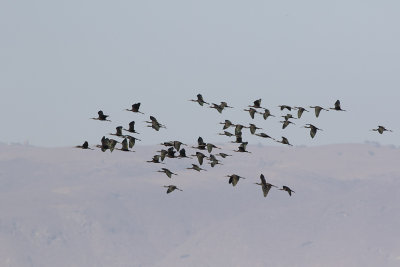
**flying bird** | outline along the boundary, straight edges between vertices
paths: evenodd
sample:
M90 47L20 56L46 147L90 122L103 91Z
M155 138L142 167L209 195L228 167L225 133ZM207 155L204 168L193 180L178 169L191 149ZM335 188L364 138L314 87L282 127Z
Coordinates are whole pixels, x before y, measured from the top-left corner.
M188 101L197 102L200 106L204 106L202 105L205 104L209 105L209 103L205 102L201 94L197 94L197 98L196 100L192 99Z
M120 150L126 152L135 152L130 150L129 149L128 140L127 138L123 138L125 139L120 143L122 144L122 148L121 149L117 148L117 150Z
M286 121L280 121L282 124L282 129L284 129L290 124L296 124L288 120L284 120Z
M282 137L282 140L281 141L277 141L276 139L276 142L284 144L291 146L293 146L293 145L289 143L288 139L286 137Z
M184 191L180 189L176 186L174 185L167 185L169 186L164 186L162 187L168 188L166 193L168 194L174 191L175 190Z
M161 162L160 161L160 155L154 155L151 161L147 161L147 162L152 163L158 163L165 164Z
M269 138L273 140L276 140L272 137L271 137L265 133L261 132L263 133L258 133L254 135L264 138Z
M250 115L251 118L254 119L254 115L257 113L261 113L259 112L255 109L254 108L250 108L248 109L244 109L244 111L248 111Z
M266 182L265 178L263 174L261 174L260 177L261 183L256 183L254 184L261 185L264 197L266 197L272 186L273 187L278 187L276 186Z
M321 110L328 111L330 110L324 108L320 106L310 106L310 108L314 108L315 112L315 116L318 118L320 114Z
M254 101L252 106L249 105L248 107L257 108L261 108L261 99L258 99Z
M144 122L152 124L147 126L150 127L156 130L157 131L159 131L160 128L166 128L165 125L160 124L154 116L150 116L150 120L152 121L146 121Z
M278 106L282 112L285 108L286 109L290 111L291 111L292 107L285 105L280 105Z
M219 123L225 125L223 126L223 130L225 130L232 126L236 126L229 120L224 120L226 121L222 122Z
M208 170L203 169L197 165L196 164L192 164L192 167L190 168L185 168L187 169L191 169L195 170L199 172L202 170L206 171Z
M126 131L127 131L131 133L134 133L139 134L139 133L135 131L135 121L131 121L129 124L129 128L127 129L122 129Z
M282 190L288 192L289 195L291 196L292 193L296 193L287 186L284 186L280 189L278 190Z
M178 175L174 173L173 172L166 168L161 168L161 170L156 171L159 172L164 173L170 178L172 178L172 175Z
M386 129L384 126L378 126L378 128L377 129L373 129L370 131L378 131L378 133L383 134L383 132L387 131L392 132L394 131Z
M270 117L276 117L270 113L269 109L264 108L264 113L262 113L264 119L265 121L268 117L272 116Z
M74 146L77 148L85 149L94 150L90 148L89 149L89 145L87 141L85 141L82 145Z
M241 152L252 153L248 151L247 152L246 148L248 144L248 142L243 142L239 145L238 150L234 150L234 152Z
M337 100L334 105L334 108L330 108L328 109L339 111L347 111L342 109L341 110L341 105L339 100Z
M251 124L249 124L250 126L249 125L250 133L254 135L256 131L256 130L261 129L263 129L258 127L254 124L249 123Z
M96 118L90 118L94 120L107 121L111 122L112 121L107 119L107 117L109 117L109 115L105 115L102 110L99 110L98 113L98 117Z
M133 104L131 109L126 109L126 111L130 111L136 113L144 114L144 113L139 111L139 110L141 103L137 103Z
M305 124L307 125L303 127L305 128L309 128L310 130L310 134L311 138L314 138L317 132L317 130L321 130L323 129L318 128L315 126L311 124Z
M302 107L293 107L298 110L297 114L299 120L304 112L309 112L309 111Z
M231 186L236 186L237 182L238 184L239 179L247 179L245 178L235 174L231 174L233 175L229 175L225 176L230 178L228 182L230 182L228 183L233 185Z

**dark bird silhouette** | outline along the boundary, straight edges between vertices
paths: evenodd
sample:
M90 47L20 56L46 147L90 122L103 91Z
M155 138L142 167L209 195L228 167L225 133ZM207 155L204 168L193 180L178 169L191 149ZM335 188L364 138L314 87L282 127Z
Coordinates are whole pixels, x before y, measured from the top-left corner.
M147 161L147 162L152 163L158 163L165 164L161 162L160 161L160 155L154 155L151 161Z
M120 150L126 152L133 152L135 151L130 151L129 148L128 144L128 140L127 138L123 138L125 139L121 142L122 146L121 149L117 148L115 149Z
M276 142L284 144L291 146L293 146L293 145L289 143L288 139L286 137L282 137L282 140L281 141L277 141L276 139Z
M315 112L315 116L318 117L319 117L321 110L328 111L330 110L324 108L320 106L310 106L310 108L314 108Z
M243 142L239 145L238 150L234 150L234 152L241 152L252 153L248 151L247 152L246 148L248 144L248 142Z
M286 109L290 111L291 111L292 107L285 105L280 105L278 106L282 112L285 108Z
M96 118L92 118L90 119L104 121L110 121L111 123L111 120L109 120L106 118L110 116L108 115L104 115L103 111L101 110L99 110L98 113L98 117Z
M209 158L211 167L213 167L218 164L223 165L213 154L210 154Z
M174 147L171 147L167 149L167 153L166 156L170 158L175 158L175 156L176 150L175 152Z
M161 170L156 171L159 172L164 173L170 178L172 178L172 175L178 175L174 173L173 172L166 168L161 168Z
M146 123L150 123L152 124L147 126L150 127L156 130L157 131L159 131L160 128L166 128L164 124L163 126L162 124L158 122L156 118L152 116L150 116L150 120L152 121L145 121Z
M229 156L233 156L225 153L220 152L222 153L218 153L217 155L222 156L220 157L225 158Z
M305 124L307 125L303 127L305 128L309 128L310 130L310 134L311 138L314 138L317 132L317 130L321 130L323 129L318 128L315 126L311 124Z
M250 105L247 107L257 108L261 108L261 99L258 99L253 102L253 105L250 106Z
M283 117L285 121L289 120L290 119L296 119L295 116L294 118L292 114L287 114L284 116L280 116Z
M265 133L261 132L263 133L258 133L254 135L264 138L269 138L273 140L276 140L272 137L271 137Z
M284 120L286 121L280 121L282 124L282 129L284 129L290 124L296 124L288 120Z
M287 186L282 186L282 188L278 190L282 190L288 192L289 195L291 196L292 193L294 193L296 192L292 190Z
M300 119L304 111L305 112L309 112L309 111L302 107L293 107L298 110L297 114L299 120Z
M135 121L131 121L129 124L129 128L127 129L122 129L126 131L127 131L131 133L134 133L139 134L139 133L135 131Z
M242 129L245 128L249 128L240 124L236 124L235 127L235 136L242 136Z
M131 109L126 109L126 111L130 111L136 113L145 114L139 111L139 110L141 103L136 103L134 104L133 104Z
M197 99L195 100L192 99L188 101L196 102L201 106L203 106L203 104L210 104L206 102L205 102L201 94L197 94Z
M243 140L241 135L237 135L234 137L236 137L235 141L231 141L231 143L243 143Z
M229 180L229 184L232 184L232 186L236 186L237 182L238 184L239 179L247 179L245 178L235 174L231 174L233 175L229 175L225 176L230 178Z
M257 110L253 108L248 108L250 109L245 109L243 110L249 112L251 118L254 119L255 114L258 113L263 114L257 111Z
M213 148L215 148L220 149L220 148L211 143L207 143L206 148L207 146L207 150L210 154L211 153Z
M234 108L230 106L226 103L228 102L220 102L220 104L219 105L214 103L213 102L211 106L210 107L210 108L214 108L215 109L220 113L222 113L222 111L226 108Z
M141 140L135 137L129 135L125 135L125 136L129 141L129 148L131 148L135 145L136 141L136 140L141 141Z
M215 109L220 113L222 113L222 112L224 108L223 106L213 103L212 104L210 107L210 108L214 108Z
M177 157L182 158L191 158L186 155L186 150L183 148L179 150L179 156Z
M104 136L103 136L101 140L101 145L97 145L95 146L99 148L103 151L101 152L105 152L108 148L109 150L111 146L110 145L110 139L109 139Z
M272 116L270 117L274 117L276 116L272 115L268 109L264 108L264 113L262 113L264 119L265 121L268 117Z
M180 148L182 145L187 146L187 145L179 141L175 141L177 140L173 141L173 146L178 152L180 149Z
M261 183L256 183L254 184L261 185L264 197L266 197L272 186L273 187L278 187L276 186L266 182L265 178L263 174L260 175Z
M94 150L90 148L89 149L89 145L87 141L85 141L82 145L74 146L77 148L85 149Z
M166 193L168 194L174 191L175 190L184 191L180 189L176 186L174 185L167 185L169 186L164 186L162 187L168 188Z
M339 111L347 111L342 109L341 110L341 105L339 100L337 100L334 105L334 108L330 108L328 109Z
M196 152L196 154L194 155L190 155L193 156L197 157L199 164L201 165L203 164L203 160L206 156L202 153L200 152Z
M197 141L198 144L197 147L191 147L193 148L201 150L205 150L207 149L207 145L204 141L202 137L199 137Z
M227 102L222 101L221 103L220 101L220 106L224 108L233 108L233 107L228 105Z
M373 129L370 131L378 131L378 133L383 134L383 132L387 131L392 132L394 131L386 129L384 126L378 126L378 128L377 129Z
M225 130L232 126L236 126L229 120L225 120L225 122L223 122L219 123L225 125L223 126L223 130Z
M161 151L156 151L160 153L160 157L161 161L165 161L164 160L168 153L168 151L164 149L159 150Z
M235 135L227 131L222 132L224 133L217 133L220 135L224 135L230 137Z
M249 123L251 124L249 124L250 126L249 125L250 133L254 135L256 131L256 130L261 129L263 129L258 127L254 124Z
M203 169L197 165L196 164L192 164L192 167L190 168L185 168L187 169L191 169L195 170L199 172L202 170L204 171L208 171L204 169Z
M170 141L166 142L160 143L160 145L167 146L167 147L170 146L170 147L173 146L173 141Z
M116 133L110 133L110 135L118 136L119 137L123 137L123 138L125 137L122 132L122 128L123 128L122 126L118 126L117 128L116 126Z

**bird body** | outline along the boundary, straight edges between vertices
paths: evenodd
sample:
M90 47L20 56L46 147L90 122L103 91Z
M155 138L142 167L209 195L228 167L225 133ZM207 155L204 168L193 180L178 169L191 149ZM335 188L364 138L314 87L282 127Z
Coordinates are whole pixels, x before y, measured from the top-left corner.
M168 194L174 191L175 190L184 191L180 189L176 186L174 185L167 185L169 186L164 186L162 187L168 188L166 193Z
M123 130L133 133L139 134L139 133L135 131L135 121L131 121L129 124L129 128L127 129L123 129Z
M99 110L98 113L98 117L96 118L90 118L94 120L107 121L111 122L111 120L106 119L110 116L109 115L105 115L102 110Z
M239 179L245 179L245 178L235 174L231 174L233 175L228 175L225 177L229 177L229 184L232 184L232 186L236 186L237 182L238 184Z
M256 131L256 130L261 129L263 129L258 127L254 124L249 124L250 126L249 125L250 133L254 135Z
M275 117L275 116L271 114L269 110L265 108L264 110L264 114L263 112L262 114L265 121L268 117L272 116L270 117Z
M209 103L205 102L201 94L197 94L197 99L195 100L192 99L188 101L196 102L201 106L203 106L205 104L209 105Z
M378 126L378 128L376 129L372 129L372 131L378 131L378 133L383 134L383 132L387 131L392 132L394 131L386 129L384 126Z
M330 108L328 109L339 111L347 111L342 109L341 110L341 105L339 100L337 100L334 105L334 108Z
M261 174L260 177L261 183L256 183L254 184L261 185L264 197L266 197L268 193L272 187L276 187L276 186L266 182L265 178L263 174Z
M187 169L191 169L195 170L199 172L202 170L206 171L207 170L203 169L197 165L196 164L192 164L192 167L190 168L185 168Z
M244 111L248 111L250 115L250 116L253 120L255 115L257 113L259 113L256 109L252 108L248 108L250 109L244 109Z
M317 130L323 130L319 128L318 128L315 126L311 124L305 124L307 125L303 127L306 128L310 128L310 134L311 138L314 138L317 132Z
M293 145L289 143L288 139L286 137L282 137L282 140L280 141L276 141L276 142L284 144L291 146L293 146Z
M320 113L323 109L325 111L329 111L329 110L324 108L320 106L310 106L310 108L314 108L315 112L315 116L318 118L320 114Z
M291 196L292 193L296 193L294 191L289 188L289 187L284 185L284 187L283 185L281 189L278 190L282 190L288 192L289 195Z
M133 104L131 109L126 109L126 111L130 111L136 113L144 114L144 113L139 111L139 110L141 103L137 103Z
M94 150L90 148L89 149L89 145L87 141L85 141L82 145L74 146L77 148L85 149Z
M159 172L164 173L168 176L166 177L172 178L172 175L178 175L174 173L173 172L166 168L161 168L161 170L156 171Z
M304 112L309 112L309 111L302 107L293 107L298 110L297 114L299 120Z

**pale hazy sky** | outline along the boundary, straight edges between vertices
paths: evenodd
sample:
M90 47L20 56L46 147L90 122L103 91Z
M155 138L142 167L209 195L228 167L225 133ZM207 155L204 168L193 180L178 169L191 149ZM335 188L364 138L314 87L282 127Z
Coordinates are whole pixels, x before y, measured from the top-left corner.
M173 139L194 142L200 134L207 141L222 142L226 139L216 135L220 128L218 122L227 119L244 124L252 121L242 109L258 98L262 98L262 104L277 115L287 114L276 110L278 104L331 107L338 98L347 112L322 113L319 119L308 113L297 124L282 131L276 119L264 121L259 116L254 122L274 137L287 136L293 144L319 145L324 144L375 141L385 144L400 145L400 134L398 100L400 96L400 22L398 1L293 1L90 1L1 1L0 6L0 40L1 142L28 142L38 146L73 146L88 140L90 144L98 143L102 135L113 132L117 125L126 125L134 119L144 145ZM223 100L237 108L220 114L214 110L186 101L195 97L197 93L202 93L206 101L218 103ZM148 115L153 115L169 128L158 132L144 126L143 121L148 119ZM312 123L325 130L311 140L306 129L298 128L306 123ZM111 116L112 124L89 120L100 109ZM121 111L139 101L146 116ZM396 132L381 135L368 131L378 125L384 125ZM249 137L249 141L271 144L271 142Z

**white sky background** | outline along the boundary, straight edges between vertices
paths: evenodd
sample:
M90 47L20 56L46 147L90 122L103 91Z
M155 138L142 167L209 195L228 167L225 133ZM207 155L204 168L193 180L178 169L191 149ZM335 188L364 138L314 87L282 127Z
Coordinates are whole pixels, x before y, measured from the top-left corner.
M282 131L276 119L264 121L259 117L253 121L274 137L287 136L293 144L318 145L324 144L375 141L385 144L400 145L400 133L398 104L400 95L400 34L399 1L149 1L50 1L1 1L0 6L0 44L1 142L28 142L38 146L73 146L88 140L90 144L98 143L102 136L111 132L119 125L127 126L130 120L135 120L143 144L153 144L174 139L194 143L200 134L206 141L223 142L228 139L215 135L221 128L217 123L226 119L244 124L252 121L247 113L241 110L258 98L262 98L262 105L270 109L273 114L285 115L276 108L279 104L332 107L337 98L348 112L322 113L319 119L308 113L294 125ZM221 114L188 101L198 93L202 93L206 101L217 103L224 100L237 108ZM148 115L153 115L169 128L158 132L144 127L142 121L148 120ZM298 127L310 122L325 130L311 140L307 130ZM111 116L112 124L89 120L100 109ZM121 111L139 101L146 116ZM382 135L368 131L378 125L384 125L395 132ZM268 141L249 137L248 141L272 144Z

